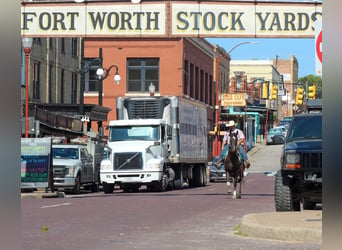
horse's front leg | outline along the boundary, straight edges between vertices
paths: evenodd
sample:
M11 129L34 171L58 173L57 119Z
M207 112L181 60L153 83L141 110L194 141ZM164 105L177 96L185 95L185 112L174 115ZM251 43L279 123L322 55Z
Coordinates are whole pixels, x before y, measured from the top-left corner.
M242 185L244 174L244 167L242 164L241 169L239 176L240 174L239 192L237 196L237 198L241 199L239 198L241 198L241 193Z
M243 176L241 176L239 186L239 193L237 194L237 198L240 199L241 197L241 190L242 180Z
M236 189L237 181L237 177L234 177L233 180L233 199L236 199L237 198Z
M227 190L227 194L231 194L232 193L231 189L231 185L229 177L229 173L227 171L226 174L226 180Z

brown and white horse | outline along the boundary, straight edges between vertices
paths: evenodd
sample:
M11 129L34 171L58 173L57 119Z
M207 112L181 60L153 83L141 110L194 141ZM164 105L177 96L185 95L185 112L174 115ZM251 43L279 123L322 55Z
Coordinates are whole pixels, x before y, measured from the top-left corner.
M237 136L238 132L234 133L230 133L229 145L228 152L224 159L224 164L226 173L227 187L227 192L228 194L233 193L233 199L240 198L241 198L241 187L242 181L244 174L243 175L245 166L242 161L240 161L239 149L237 144L238 140ZM236 191L236 187L238 182L239 184L239 191L237 195ZM231 180L233 183L233 191L232 193L231 186Z

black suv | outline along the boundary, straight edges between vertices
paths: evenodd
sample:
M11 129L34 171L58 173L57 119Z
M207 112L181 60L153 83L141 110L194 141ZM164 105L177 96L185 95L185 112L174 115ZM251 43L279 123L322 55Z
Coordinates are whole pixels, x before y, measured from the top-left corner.
M281 169L277 172L275 182L275 203L276 211L300 211L300 203L303 202L303 209L313 209L317 203L322 203L322 113L307 113L303 114L295 115L292 120L286 138L285 143L283 147L280 161L281 165Z

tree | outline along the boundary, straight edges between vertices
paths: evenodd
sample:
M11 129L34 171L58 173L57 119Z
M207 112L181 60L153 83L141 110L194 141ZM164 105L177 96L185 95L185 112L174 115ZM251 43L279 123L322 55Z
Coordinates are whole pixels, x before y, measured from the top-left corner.
M322 78L321 76L317 76L310 74L310 75L299 78L298 80L301 86L305 89L307 85L308 86L315 85L316 87L316 98L322 98Z

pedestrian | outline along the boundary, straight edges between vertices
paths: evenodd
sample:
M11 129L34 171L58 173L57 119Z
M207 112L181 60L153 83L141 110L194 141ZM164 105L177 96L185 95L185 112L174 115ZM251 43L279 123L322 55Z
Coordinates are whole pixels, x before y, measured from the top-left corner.
M229 128L228 129L225 133L223 139L221 151L218 161L215 164L217 168L220 168L220 166L225 157L228 152L229 144L229 139L230 133L234 133L238 132L237 136L238 140L237 144L244 164L247 169L250 167L250 162L248 161L248 157L242 145L245 141L245 136L242 130L239 129L235 126L237 125L235 121L234 120L230 120L225 126Z

